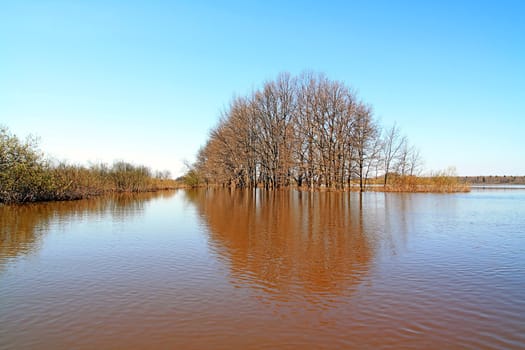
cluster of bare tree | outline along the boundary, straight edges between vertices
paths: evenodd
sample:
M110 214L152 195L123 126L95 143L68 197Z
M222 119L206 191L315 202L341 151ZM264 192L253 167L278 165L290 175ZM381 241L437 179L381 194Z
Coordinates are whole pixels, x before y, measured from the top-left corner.
M362 191L365 187L368 178L382 176L386 185L389 173L415 174L420 164L419 152L408 145L406 138L401 136L399 129L395 126L383 133L374 118L370 107L358 100L354 92L341 82L328 80L323 74L303 73L299 78L283 72L276 80L267 82L248 97L236 97L230 104L229 108L223 113L217 126L212 130L205 146L200 149L193 171L205 182L240 187L250 187L263 186L267 188L275 188L293 185L309 187L346 188L357 181Z

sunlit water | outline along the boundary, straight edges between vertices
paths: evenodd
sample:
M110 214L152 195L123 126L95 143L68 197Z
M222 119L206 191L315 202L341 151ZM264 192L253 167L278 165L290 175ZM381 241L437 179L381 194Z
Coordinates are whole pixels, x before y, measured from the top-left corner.
M108 197L82 201L0 207L0 349L229 349L412 348L511 349L525 348L525 190L484 189L465 194L427 194L329 193L205 190Z

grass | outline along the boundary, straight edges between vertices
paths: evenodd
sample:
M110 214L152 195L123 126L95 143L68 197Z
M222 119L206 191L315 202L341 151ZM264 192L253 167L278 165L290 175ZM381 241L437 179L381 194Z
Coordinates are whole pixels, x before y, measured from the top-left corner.
M387 185L373 188L375 190L389 192L424 192L443 193L466 192L470 192L470 185L465 182L459 181L457 177L449 175L445 172L439 172L426 177L408 176L393 176Z

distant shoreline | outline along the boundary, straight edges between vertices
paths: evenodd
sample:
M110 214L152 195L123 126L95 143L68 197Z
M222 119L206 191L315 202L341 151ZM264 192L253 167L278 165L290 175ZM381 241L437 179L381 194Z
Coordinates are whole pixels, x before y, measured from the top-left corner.
M525 176L508 176L458 176L457 179L462 182L465 182L471 185L525 185Z

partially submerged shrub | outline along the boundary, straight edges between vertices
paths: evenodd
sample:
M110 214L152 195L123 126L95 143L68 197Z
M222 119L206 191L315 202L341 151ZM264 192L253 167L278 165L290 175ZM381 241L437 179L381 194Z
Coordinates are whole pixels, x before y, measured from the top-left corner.
M8 128L0 127L0 202L18 202L38 200L48 188L50 184L49 174L46 171L47 166L34 138L29 138L24 141L9 132Z
M199 174L196 170L192 169L191 169L184 175L183 180L184 184L191 187L196 187L200 185L201 183L201 179Z

